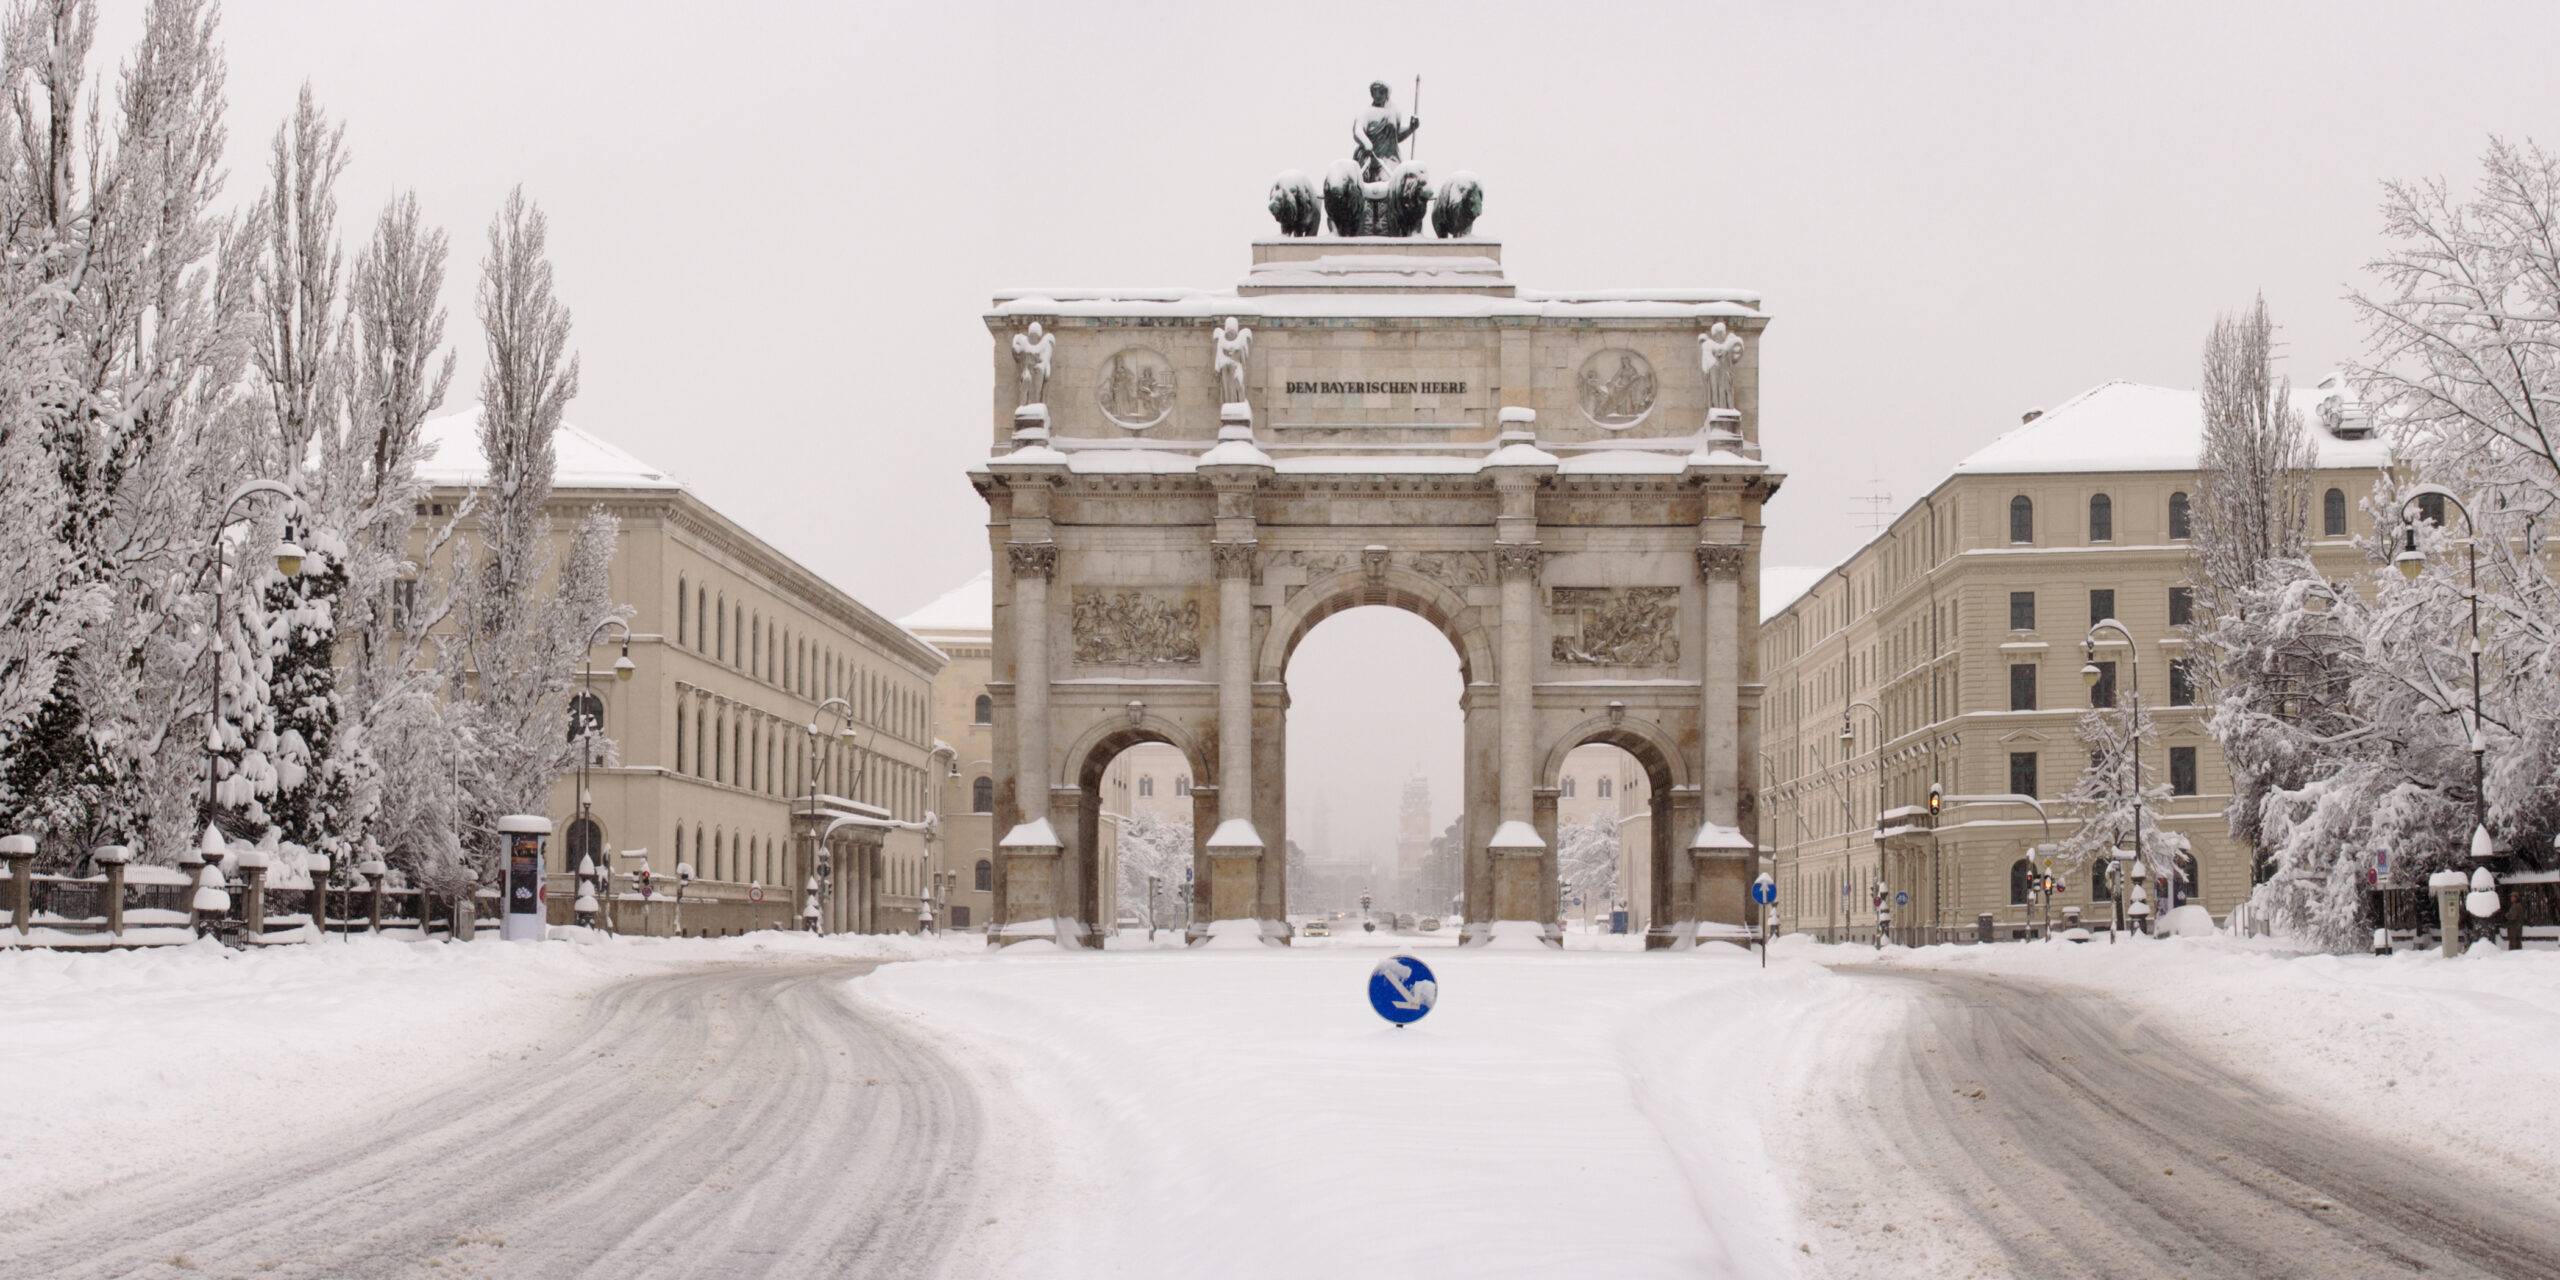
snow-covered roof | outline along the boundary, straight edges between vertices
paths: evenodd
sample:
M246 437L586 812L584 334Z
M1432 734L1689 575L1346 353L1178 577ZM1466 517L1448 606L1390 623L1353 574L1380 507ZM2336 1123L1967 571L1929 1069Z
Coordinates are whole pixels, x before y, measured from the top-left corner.
M1719 288L1554 292L1520 290L1516 298L1464 293L1395 292L1374 296L1317 293L1240 296L1232 290L1166 289L1043 289L1003 290L994 295L989 317L1217 318L1361 317L1620 319L1746 319L1760 316L1759 296L1751 291Z
M2195 470L2201 463L2203 415L2199 391L2114 380L2096 385L2004 433L1958 463L1929 493L1960 475L2107 473ZM2334 377L2326 383L2292 389L2292 406L2301 414L2320 469L2379 469L2390 464L2390 445L2381 432L2355 439L2338 437L2323 427L2322 402L2337 393ZM1762 568L1762 620L1766 622L1794 604L1837 565L1809 570L1800 582L1786 579L1796 568Z
M1760 572L1760 614L1762 622L1770 619L1801 597L1832 570L1828 566L1762 565Z
M993 606L992 570L983 571L899 620L899 625L929 641L938 637L983 638L991 635Z
M553 482L554 488L627 489L682 489L680 481L574 424L564 421L554 436L556 455ZM421 428L421 444L429 451L418 467L419 480L433 487L466 487L485 483L488 468L479 443L480 406L476 405L428 420Z
M1954 466L1956 474L1999 474L2194 470L2200 463L2203 427L2200 393L2191 389L2164 387L2117 380L2086 389L2058 407L2005 433ZM2389 460L2388 444L2381 438L2340 439L2319 428L2321 402L2330 392L2314 387L2293 390L2293 405L2302 415L2323 467L2381 467Z

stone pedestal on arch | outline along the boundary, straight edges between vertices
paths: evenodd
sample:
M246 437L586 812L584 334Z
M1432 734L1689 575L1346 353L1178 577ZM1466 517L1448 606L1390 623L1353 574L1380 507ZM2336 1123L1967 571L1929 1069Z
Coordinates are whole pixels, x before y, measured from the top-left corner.
M1758 344L1767 321L1756 293L1710 288L1535 294L1513 284L1491 239L1379 240L1314 236L1257 243L1247 277L1229 290L1000 293L984 316L990 339L989 455L970 475L987 505L995 584L995 681L997 940L1099 945L1105 930L1094 790L1111 756L1140 740L1171 744L1199 779L1193 871L1199 936L1246 942L1289 938L1285 754L1288 657L1311 628L1341 609L1379 604L1414 612L1446 636L1462 674L1466 938L1533 935L1557 919L1554 785L1572 747L1604 741L1634 754L1653 784L1647 946L1676 947L1746 920L1756 832L1739 798L1754 785L1757 705L1755 650L1760 512L1780 481L1759 459ZM1015 340L1038 322L1046 370L1026 376Z

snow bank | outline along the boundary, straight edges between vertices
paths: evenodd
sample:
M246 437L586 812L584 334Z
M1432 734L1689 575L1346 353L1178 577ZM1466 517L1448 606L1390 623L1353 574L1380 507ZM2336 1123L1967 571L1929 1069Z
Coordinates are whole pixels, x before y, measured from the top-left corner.
M2483 946L2451 962L2433 950L2389 956L2302 954L2275 942L2216 937L1932 948L1878 954L1865 948L1782 944L1779 952L1843 963L1934 966L2078 984L2126 1000L2167 1030L2219 1052L2228 1064L2272 1078L2308 1106L2327 1108L2345 1122L2457 1161L2485 1162L2560 1194L2560 951L2505 952Z
M19 1203L84 1193L146 1168L213 1157L252 1157L311 1134L316 1126L379 1111L394 1126L401 1102L450 1085L476 1068L518 1057L577 1016L581 999L611 981L693 963L801 957L901 958L983 950L982 937L840 937L769 933L714 940L576 938L543 945L413 943L368 937L233 953L212 943L103 954L18 950L0 957L0 1134L0 1201Z
M1821 1003L1807 997L1852 985L1814 966L1726 954L1427 951L1441 994L1433 1013L1410 1029L1391 1029L1368 1008L1365 991L1379 948L1007 957L1000 978L973 962L902 965L854 981L854 994L929 1036L1035 1113L989 1174L1017 1185L1026 1245L1003 1274L1053 1276L1196 1275L1784 1277L1801 1258L1785 1189L1771 1171L1760 1117L1797 1112L1804 1079L1767 1070L1758 1032ZM1807 1055L1802 1072L1837 1070Z

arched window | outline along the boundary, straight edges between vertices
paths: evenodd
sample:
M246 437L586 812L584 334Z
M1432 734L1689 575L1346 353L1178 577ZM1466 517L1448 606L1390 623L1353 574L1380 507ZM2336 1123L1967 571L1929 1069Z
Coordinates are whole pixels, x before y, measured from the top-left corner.
M604 870L604 860L601 848L600 829L592 819L582 817L570 823L563 846L564 861L563 870L573 873L577 871L582 858L593 858L599 871Z
M2189 496L2183 491L2171 493L2168 504L2168 527L2169 537L2174 540L2185 540L2191 537L2191 516Z
M2324 493L2322 503L2322 535L2330 537L2341 537L2347 535L2347 507L2344 494L2340 489L2331 488Z
M711 624L709 613L709 594L706 588L697 588L695 592L695 602L693 623L694 629L690 642L697 652L704 652L708 650L707 634Z
M674 767L677 773L685 773L688 756L687 710L684 701L679 701L675 710L675 733Z
M986 859L980 859L975 863L974 878L974 886L977 891L992 891L992 863Z
M2430 492L2419 495L2417 499L2417 506L2420 517L2439 526L2444 524L2446 517L2446 504L2443 494Z
M2013 497L2009 506L2009 540L2013 543L2031 543L2034 539L2033 502L2024 494Z
M2012 864L2009 874L2009 902L2013 905L2024 905L2028 903L2033 874L2030 860L2021 857Z
M687 629L690 616L689 601L690 589L685 579L680 576L676 594L677 612L677 636L680 642L690 635Z
M1596 793L1599 798L1611 798L1613 794L1613 779L1605 776L1597 780Z
M1568 775L1561 780L1560 795L1566 798L1574 797L1576 793L1576 781L1573 777Z
M1181 797L1186 797L1192 795L1192 783L1188 775L1180 775L1175 782L1175 795Z
M980 693L975 700L974 709L974 723L983 725L992 724L992 699L990 695Z
M725 592L719 598L713 655L715 660L726 661L728 656L729 612L725 602Z
M2089 500L2088 508L2089 524L2089 540L2093 542L2112 541L2112 505L2110 496L2102 493L2093 495Z
M1143 775L1139 781L1138 788L1138 795L1142 798L1148 798L1154 796L1154 781L1151 775Z
M583 691L571 696L568 723L568 741L575 742L585 735L601 735L604 721L604 708L601 699L592 693Z
M991 814L993 810L994 786L991 776L980 776L973 781L971 788L971 809L972 813Z

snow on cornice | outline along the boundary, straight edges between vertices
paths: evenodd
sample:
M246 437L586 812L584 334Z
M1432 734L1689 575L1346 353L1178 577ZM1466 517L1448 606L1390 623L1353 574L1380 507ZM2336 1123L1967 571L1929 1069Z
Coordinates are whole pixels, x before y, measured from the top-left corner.
M996 292L986 319L1044 318L1255 319L1358 317L1404 318L1697 319L1762 319L1756 291L1701 288L1542 293L1523 289L1517 297L1413 292L1370 296L1333 293L1279 294L1245 297L1230 291L1167 289L1021 289Z
M672 490L684 488L680 481L574 424L563 421L554 436L556 454L552 484L555 489L609 489ZM475 405L430 419L421 426L419 443L425 456L417 467L417 478L429 487L468 488L487 482L487 464L479 440L481 406Z

